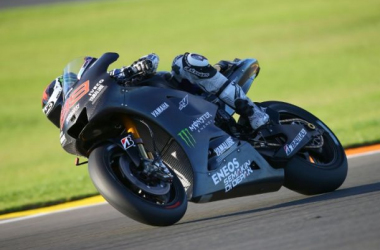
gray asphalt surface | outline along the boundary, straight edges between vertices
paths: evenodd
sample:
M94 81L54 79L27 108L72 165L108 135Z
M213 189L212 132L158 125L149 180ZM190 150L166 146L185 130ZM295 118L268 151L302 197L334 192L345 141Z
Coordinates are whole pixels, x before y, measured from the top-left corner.
M163 228L146 226L125 217L107 204L67 211L0 225L0 249L166 249L311 249L380 249L380 154L349 159L349 174L347 180L340 189L332 193L309 197L301 195L283 188L278 192L205 204L189 204L188 210L184 218L176 225Z

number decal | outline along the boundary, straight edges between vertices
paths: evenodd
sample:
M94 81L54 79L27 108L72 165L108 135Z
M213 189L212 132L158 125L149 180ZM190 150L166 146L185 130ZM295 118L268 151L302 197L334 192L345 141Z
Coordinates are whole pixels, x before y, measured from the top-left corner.
M62 129L64 121L64 120L66 117L68 112L74 104L75 104L85 95L89 92L89 80L87 80L87 81L83 83L74 90L69 97L65 102L61 112L60 123L61 129Z

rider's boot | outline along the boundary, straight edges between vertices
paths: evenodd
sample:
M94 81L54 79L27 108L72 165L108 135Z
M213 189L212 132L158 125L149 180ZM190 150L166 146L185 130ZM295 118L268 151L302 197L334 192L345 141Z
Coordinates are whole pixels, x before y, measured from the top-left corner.
M269 120L269 115L260 107L255 104L247 98L237 98L234 103L235 104L235 108L237 113L246 117L248 117L251 127L255 130L262 126L263 125L267 124Z
M251 127L255 130L262 126L263 125L267 124L269 121L269 115L259 107L257 105L253 104L253 115L249 116L248 117Z

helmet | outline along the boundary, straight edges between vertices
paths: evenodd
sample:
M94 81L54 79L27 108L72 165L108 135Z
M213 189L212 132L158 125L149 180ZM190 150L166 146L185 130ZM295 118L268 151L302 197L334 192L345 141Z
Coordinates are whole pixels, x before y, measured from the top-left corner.
M43 93L42 102L42 110L43 112L52 123L59 128L60 124L60 115L62 107L63 102L62 91L63 90L62 85L62 76L61 76L52 81L46 88Z

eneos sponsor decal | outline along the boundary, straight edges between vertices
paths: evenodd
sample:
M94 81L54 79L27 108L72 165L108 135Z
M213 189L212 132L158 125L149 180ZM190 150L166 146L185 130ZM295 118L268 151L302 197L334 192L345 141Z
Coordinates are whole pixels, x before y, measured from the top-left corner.
M211 176L212 179L215 185L217 185L222 182L224 183L225 191L226 192L230 191L231 190L239 184L251 174L253 173L253 171L250 167L251 162L248 159L245 163L241 164L240 164L236 158L232 158L234 159L230 161L217 172Z

